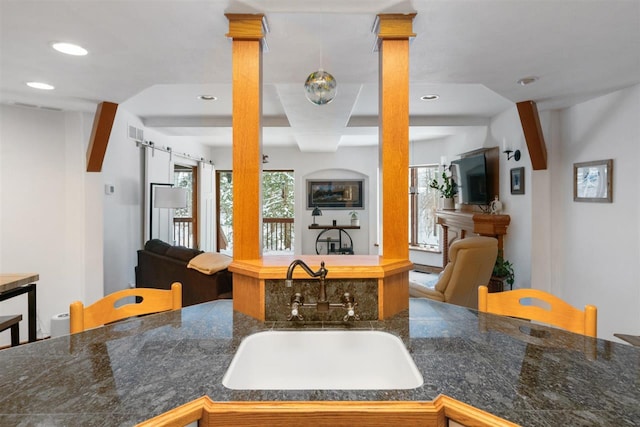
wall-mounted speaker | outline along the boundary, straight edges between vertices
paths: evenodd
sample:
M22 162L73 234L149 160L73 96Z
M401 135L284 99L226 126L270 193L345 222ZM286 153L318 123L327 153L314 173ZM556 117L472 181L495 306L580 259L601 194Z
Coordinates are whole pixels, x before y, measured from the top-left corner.
M100 172L110 136L117 109L118 104L107 102L102 102L97 107L87 152L87 172Z
M533 101L523 101L516 104L520 118L532 165L533 170L543 170L547 168L547 155L545 142L541 126L536 103Z

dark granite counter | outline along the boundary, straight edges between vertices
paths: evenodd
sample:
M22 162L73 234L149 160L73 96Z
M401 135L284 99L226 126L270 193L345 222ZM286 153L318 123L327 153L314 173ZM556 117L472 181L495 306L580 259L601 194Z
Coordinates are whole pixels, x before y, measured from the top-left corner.
M640 348L584 337L515 320L502 318L451 305L421 299L411 301L409 312L402 312L389 321L358 322L349 328L388 330L404 340L424 378L424 385L414 390L381 390L237 391L226 389L221 380L242 338L251 333L276 327L297 327L289 323L259 322L232 310L232 302L222 300L128 321L70 336L47 340L0 351L0 426L130 426L205 395L216 401L323 400L392 400L429 401L443 394L524 426L640 426ZM337 327L333 324L314 323L300 328Z

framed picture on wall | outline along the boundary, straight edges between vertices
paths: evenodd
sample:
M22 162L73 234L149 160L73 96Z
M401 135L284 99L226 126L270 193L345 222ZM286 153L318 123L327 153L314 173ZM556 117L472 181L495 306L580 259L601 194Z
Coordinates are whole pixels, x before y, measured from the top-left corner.
M612 189L613 159L603 160L579 163L574 163L573 186L574 201L589 202L612 203Z
M319 181L307 180L307 209L319 208L346 209L363 209L363 180L329 180Z
M525 194L525 184L524 171L524 167L517 168L511 168L510 172L511 194Z

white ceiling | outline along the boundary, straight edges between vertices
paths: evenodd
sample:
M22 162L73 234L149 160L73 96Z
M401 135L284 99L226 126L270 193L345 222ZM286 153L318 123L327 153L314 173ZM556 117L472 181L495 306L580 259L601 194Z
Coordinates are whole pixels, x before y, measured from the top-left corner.
M485 126L490 117L523 100L535 100L541 110L566 107L608 91L640 83L640 0L474 0L419 0L409 1L371 0L287 0L207 1L173 0L133 1L84 0L62 1L0 0L0 103L93 112L100 101L115 102L158 131L215 146L231 145L231 42L224 37L229 25L223 13L266 13L270 31L266 38L269 49L263 56L264 104L264 146L295 145L306 151L332 151L343 145L369 145L377 143L377 108L378 54L372 51L375 37L371 30L376 14L417 12L410 52L410 90L411 140L422 140L454 134L469 126ZM305 99L302 85L309 73L320 68L332 73L338 82L338 95L332 103L320 107ZM91 52L85 57L64 56L49 47L54 40L79 43ZM33 80L48 82L57 88L53 91L37 91L24 84ZM517 85L518 78L538 75L539 81L527 86ZM207 103L196 98L203 93L217 96L219 100ZM424 102L419 96L436 93L440 100Z

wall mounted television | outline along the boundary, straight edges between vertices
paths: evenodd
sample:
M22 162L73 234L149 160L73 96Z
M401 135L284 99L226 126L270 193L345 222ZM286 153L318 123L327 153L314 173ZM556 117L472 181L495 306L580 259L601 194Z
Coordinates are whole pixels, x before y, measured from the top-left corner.
M487 205L490 201L489 185L487 171L487 164L484 153L468 156L452 161L454 168L454 172L459 188L460 203L470 205Z

